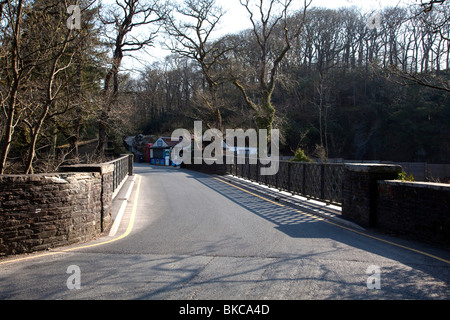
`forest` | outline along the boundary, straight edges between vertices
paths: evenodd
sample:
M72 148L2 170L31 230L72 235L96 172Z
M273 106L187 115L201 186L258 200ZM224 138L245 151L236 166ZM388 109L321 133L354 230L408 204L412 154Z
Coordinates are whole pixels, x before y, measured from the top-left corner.
M103 4L97 1L23 0L0 0L0 174L52 172L63 164L102 161L123 152L123 137L136 135L169 136L177 128L192 129L194 121L202 120L205 128L230 129L279 129L281 133L281 155L290 156L300 149L309 157L324 161L328 159L401 161L439 163L450 163L450 0L412 1L407 5L388 7L367 13L356 6L330 9L314 6L314 0L235 0L236 4L246 10L252 28L235 33L223 33L222 21L226 13L217 0L194 1L116 0ZM161 45L171 54L156 61L139 63L138 71L131 72L124 64L124 57L151 52ZM82 146L88 141L95 142L89 153L81 152Z

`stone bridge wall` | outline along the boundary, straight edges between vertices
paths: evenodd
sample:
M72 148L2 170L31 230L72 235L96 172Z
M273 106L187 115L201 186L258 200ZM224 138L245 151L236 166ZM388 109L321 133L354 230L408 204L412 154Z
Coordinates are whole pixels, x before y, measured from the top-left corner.
M98 165L83 169L90 172L74 172L32 175L6 175L0 176L0 256L26 253L88 241L105 231L111 225L112 181L114 165Z
M357 223L364 227L375 228L391 234L398 235L417 240L444 246L450 248L450 184L419 182L411 182L395 180L403 168L397 165L365 164L346 164L344 173L343 186L343 196L342 217Z
M421 241L437 243L450 247L450 184L446 184L419 182L383 181L378 181L377 209L376 226L381 229L393 233L413 237Z

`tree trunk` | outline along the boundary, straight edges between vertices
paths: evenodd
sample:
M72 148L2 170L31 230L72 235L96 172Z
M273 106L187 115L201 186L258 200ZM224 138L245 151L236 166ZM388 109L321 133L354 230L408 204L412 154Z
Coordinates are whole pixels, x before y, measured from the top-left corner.
M12 82L10 92L10 98L8 104L8 114L6 123L4 129L4 134L0 144L0 174L4 174L8 155L11 146L12 138L14 131L14 122L16 113L17 95L21 79L21 73L19 67L19 53L20 33L22 17L23 1L19 0L17 4L17 11L14 27L14 33L13 42L11 48L11 56ZM2 12L3 10L3 3L2 5Z
M96 152L98 157L100 161L104 160L105 156L105 150L107 142L108 132L108 124L111 110L113 106L116 102L119 89L119 84L118 75L120 66L123 58L122 43L125 34L119 33L116 43L116 49L114 53L113 64L111 68L107 74L105 78L104 89L104 103L100 117L99 122L98 140L98 144ZM113 82L113 89L110 93L110 85L112 80Z
M12 140L12 136L14 131L13 123L15 115L15 109L17 90L13 90L13 94L11 97L9 105L10 105L9 110L7 121L4 128L4 132L3 137L0 144L0 174L4 174L6 167L6 163Z

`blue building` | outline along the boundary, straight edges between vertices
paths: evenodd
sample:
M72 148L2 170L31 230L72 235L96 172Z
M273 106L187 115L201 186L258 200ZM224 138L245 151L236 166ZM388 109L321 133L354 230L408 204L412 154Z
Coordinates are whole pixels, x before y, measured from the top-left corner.
M150 164L155 165L171 166L172 164L171 153L173 148L181 142L177 141L172 141L170 137L161 137L156 141L150 149Z

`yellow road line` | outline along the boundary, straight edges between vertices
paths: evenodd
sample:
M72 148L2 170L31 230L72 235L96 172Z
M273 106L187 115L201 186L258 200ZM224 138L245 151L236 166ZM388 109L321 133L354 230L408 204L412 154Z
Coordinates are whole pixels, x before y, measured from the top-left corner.
M124 234L119 237L115 238L111 240L95 244L88 245L71 248L48 253L40 254L17 259L0 262L0 265L4 265L10 263L21 262L38 258L47 257L59 254L64 253L70 252L83 249L96 247L116 242L125 238L130 234L133 228L136 214L141 182L141 178L139 175L139 180L137 186L136 193L132 210L129 223L127 229Z
M101 243L72 248L50 253L42 254L30 257L20 258L18 259L0 262L0 265L16 262L20 262L42 257L46 257L68 252L89 248L100 246L116 242L129 236L133 228L136 214L141 182L141 177L139 177L139 181L137 187L136 194L130 219L126 232L124 234L117 238L107 241ZM337 224L330 221L298 210L297 212L320 221L327 223L363 236L395 246L404 249L432 258L450 265L450 261L428 253L402 245L383 239ZM285 206L265 198L217 178L214 178L226 184L262 199L282 207Z
M319 221L322 221L327 223L349 231L356 233L360 235L380 241L391 245L411 251L437 260L445 263L450 265L450 261L436 256L419 250L415 249L402 245L386 240L370 235L366 233L355 230L330 221L326 219L300 211L296 211L304 215L313 218ZM219 178L214 178L220 181L233 187L253 195L262 199L280 206L285 207L280 204L267 199L244 189L236 186L230 183L226 182Z
M363 232L358 231L354 229L350 228L337 224L325 219L309 214L305 213L301 211L297 211L297 212L320 221L326 222L327 223L352 232L360 235L380 241L388 244L420 254L438 260L447 264L450 264L450 261L436 256L422 251L405 246L380 238L373 236Z
M111 240L96 244L88 245L60 251L62 252L66 252L95 247L116 242L125 238L130 234L132 230L134 225L137 208L141 182L141 177L139 177L136 193L133 205L133 207L129 222L128 227L125 233L119 237Z
M272 201L264 197L258 195L249 191L234 185L230 183L226 182L219 178L215 178L215 179L233 187L240 190L245 192L262 199L266 201L270 202L277 205L281 207L283 207L285 206L281 204L274 201Z

